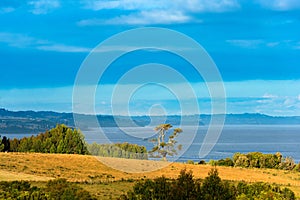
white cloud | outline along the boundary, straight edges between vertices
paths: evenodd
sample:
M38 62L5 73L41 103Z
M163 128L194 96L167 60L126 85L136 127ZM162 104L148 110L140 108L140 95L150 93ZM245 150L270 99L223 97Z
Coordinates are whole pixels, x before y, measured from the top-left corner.
M258 100L255 101L260 104L265 104L270 103L268 104L275 102L278 98L278 96L276 95L271 94L267 93L266 93Z
M300 42L299 42L292 40L273 41L270 41L258 39L234 39L232 40L226 40L226 42L234 46L240 47L243 48L253 49L261 47L274 48L280 47L281 48L296 49L300 49Z
M28 4L29 5L33 7L30 11L32 13L38 15L42 14L46 14L51 11L60 7L60 2L57 0L32 0L34 1L29 1Z
M89 19L78 22L79 25L83 26L92 25L115 24L126 24L139 25L158 24L162 24L185 23L195 19L191 16L195 13L208 12L223 12L231 10L238 9L240 6L236 0L178 0L174 1L140 0L118 0L112 1L102 0L86 1L83 1L86 9L91 9L96 11L106 9L117 9L131 11L129 14L115 17L108 19ZM200 22L200 20L196 22Z
M140 13L121 17L112 19L106 22L116 24L126 23L125 24L141 25L154 24L167 24L178 23L182 23L190 21L191 18L181 12L177 11L171 11L173 12L167 11L142 11Z
M299 102L300 100L300 93L297 98L298 100Z
M186 1L182 1L176 5L179 7L181 7L182 6L186 8L186 10L196 12L223 12L233 10L240 8L238 1L234 0L190 0Z
M0 42L5 43L6 43L10 46L15 47L24 48L32 45L48 43L46 42L48 41L36 39L32 37L23 34L19 34L4 32L0 32Z
M2 7L4 8L0 8L0 13L9 13L15 11L15 8L11 7Z
M298 42L294 45L294 49L300 49L300 42Z
M291 106L295 105L296 102L294 98L288 97L286 97L283 104L284 105L287 107L291 107Z
M272 98L270 99L275 98L279 98L277 97L279 96L275 95L272 94L266 93L261 97L266 98Z
M277 10L281 11L290 10L300 9L300 1L298 0L274 0L270 1L266 0L258 0L258 3L262 6L266 8L268 8L273 10Z
M279 43L281 42L268 42L266 45L269 47L275 47L281 44Z
M71 46L60 44L52 44L54 45L50 45L38 46L37 49L47 51L65 52L75 52L73 53L80 52L89 52L93 49L88 48L75 46Z
M72 46L63 44L59 44L51 41L39 39L22 34L11 33L5 32L0 32L0 43L4 43L8 45L9 46L19 48L30 48L47 51L66 52L89 52L92 50L89 48L76 46Z
M185 23L184 22L190 21L190 17L180 12L174 11L175 12L165 11L144 11L136 13L135 13L128 15L123 15L113 18L107 20L99 19L93 19L83 20L77 23L81 26L87 26L100 25L109 24L113 25L122 24L139 25L160 24Z
M232 45L244 48L256 48L260 45L264 43L264 41L262 40L226 40L226 42Z
M149 10L171 10L176 11L199 12L221 12L239 8L240 6L237 0L177 0L173 1L163 0L159 1L155 0L112 0L114 1L106 0L87 0L85 1L81 1L85 4L85 8L95 10L111 9L134 10L138 10L142 11Z

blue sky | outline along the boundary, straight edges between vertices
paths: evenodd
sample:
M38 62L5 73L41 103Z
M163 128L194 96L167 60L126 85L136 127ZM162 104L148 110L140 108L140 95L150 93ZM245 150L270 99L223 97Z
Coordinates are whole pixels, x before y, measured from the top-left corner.
M72 89L78 71L82 62L92 49L105 39L126 30L142 27L160 27L172 29L183 33L192 38L202 45L210 55L216 64L224 81L227 97L227 113L258 112L273 115L300 115L300 0L276 0L272 1L262 0L184 0L171 1L137 0L116 0L112 1L100 0L63 1L59 0L0 0L0 106L12 110L50 110L72 112ZM116 61L107 72L101 83L103 87L96 99L96 109L98 113L111 114L111 104L110 99L113 88L121 76L134 65L152 62L162 63L175 68L181 68L183 73L196 91L201 113L209 113L210 109L209 95L205 89L202 79L191 70L185 62L169 54L161 52L148 52L140 51L127 56ZM134 94L130 103L130 113L135 115L148 114L151 107L153 114L161 114L161 106L169 114L180 114L179 101L189 104L189 97L178 100L167 90L153 86L145 86ZM129 101L118 101L118 114L127 114L122 108ZM182 87L181 82L175 83L178 88ZM189 113L193 114L192 107Z

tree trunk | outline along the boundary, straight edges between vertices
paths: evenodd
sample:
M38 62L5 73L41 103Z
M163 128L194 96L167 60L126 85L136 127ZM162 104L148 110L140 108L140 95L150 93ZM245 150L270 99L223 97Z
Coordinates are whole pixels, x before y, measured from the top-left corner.
M163 161L167 161L167 160L166 156L163 156Z

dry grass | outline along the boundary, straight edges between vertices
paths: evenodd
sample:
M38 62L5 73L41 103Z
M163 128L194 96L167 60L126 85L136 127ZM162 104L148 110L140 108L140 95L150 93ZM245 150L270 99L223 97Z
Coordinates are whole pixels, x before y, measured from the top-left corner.
M96 184L92 187L84 186L89 190L97 192L96 185L104 182L107 185L102 188L112 194L123 192L118 189L117 184L124 190L124 186L120 183L110 183L111 181L125 179L155 178L163 175L170 178L176 178L182 169L192 170L195 178L204 178L212 167L208 165L192 165L180 163L169 163L153 161L131 160L116 158L97 158L92 156L57 154L20 153L0 153L0 180L28 180L45 181L54 178L65 178L70 181L79 182L87 182ZM224 167L217 167L221 178L227 180L253 182L259 181L278 184L289 187L295 192L297 196L300 196L300 173L280 170L266 169L251 169ZM126 172L116 170L105 165L101 161L115 168L126 170ZM116 184L112 188L110 184ZM150 171L157 168L157 171ZM127 185L133 185L128 183Z
M49 177L43 177L29 174L17 172L11 172L4 170L0 170L0 180L9 181L20 180L37 181L47 181L53 179Z
M98 199L104 200L105 199L116 199L121 196L119 195L125 194L133 187L134 183L135 182L111 182L113 183L101 184L89 184L91 185L84 184L80 184L81 187L90 192L94 196Z

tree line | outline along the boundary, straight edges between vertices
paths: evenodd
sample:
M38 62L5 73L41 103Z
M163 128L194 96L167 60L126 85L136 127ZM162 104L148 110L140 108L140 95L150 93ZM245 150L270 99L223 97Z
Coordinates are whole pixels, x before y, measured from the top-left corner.
M85 142L83 134L79 130L70 128L65 125L61 124L50 130L35 136L21 138L21 139L14 138L14 139L7 138L5 135L3 138L0 135L0 152L25 152L48 153L77 154L89 154L97 156L112 157L128 158L137 159L148 159L148 155L146 147L135 144L130 144L126 142L122 143L110 144L98 144L96 143L88 144Z
M28 137L24 137L20 139L14 138L15 139L10 139L5 136L1 139L0 149L1 151L12 152L27 152L48 153L52 153L75 154L88 154L87 146L84 140L83 134L78 130L70 128L62 124L63 125L58 125L54 128L44 133L39 134L35 136Z
M215 167L208 174L208 176L204 180L194 179L191 171L182 170L177 179L168 179L163 176L152 180L148 179L139 181L134 185L132 190L121 196L119 199L124 200L137 200L141 199L154 200L181 200L185 199L194 200L244 200L249 199L258 200L262 199L279 200L294 200L295 196L294 192L287 188L283 188L283 189L276 185L272 185L265 183L258 183L248 184L244 182L235 183L221 180Z
M96 156L111 157L127 158L132 159L141 159L146 160L148 159L148 155L146 147L137 145L138 144L130 144L126 142L122 143L110 144L98 144L96 143L88 144L88 150L91 154Z
M223 166L241 167L248 168L267 168L274 169L293 170L300 171L300 163L296 164L294 160L290 157L286 157L284 158L281 153L278 152L274 154L264 154L260 152L252 152L244 154L240 153L235 153L232 158L228 158L217 160L218 161L212 160L208 163L212 165Z

